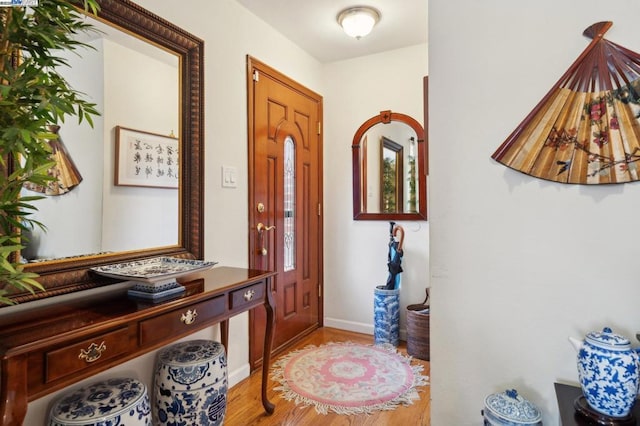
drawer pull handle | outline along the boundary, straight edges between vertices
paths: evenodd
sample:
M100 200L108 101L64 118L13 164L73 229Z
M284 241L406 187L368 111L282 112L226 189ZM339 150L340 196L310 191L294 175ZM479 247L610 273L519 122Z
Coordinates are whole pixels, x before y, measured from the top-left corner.
M95 343L91 343L87 350L80 349L80 353L78 357L80 359L84 359L88 363L94 362L100 358L103 352L107 349L104 340L98 345Z
M184 324L189 325L194 323L197 316L198 315L196 310L194 309L193 311L189 310L181 316L181 320Z
M252 300L254 295L255 295L255 291L254 289L250 289L245 292L243 296L245 301L247 301L247 302Z

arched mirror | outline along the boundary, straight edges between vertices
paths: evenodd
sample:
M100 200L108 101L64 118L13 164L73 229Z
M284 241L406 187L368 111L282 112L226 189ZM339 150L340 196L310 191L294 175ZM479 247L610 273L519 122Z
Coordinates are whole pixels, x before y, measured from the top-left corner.
M38 247L30 247L35 254L20 253L27 263L25 269L40 274L39 281L47 291L34 294L17 294L12 297L18 302L47 297L109 284L113 280L95 275L88 269L95 266L159 256L168 256L203 259L203 105L204 41L128 0L101 0L98 17L88 16L87 20L99 27L105 23L102 40L92 40L97 52L87 52L89 58L75 58L72 72L101 87L96 93L103 93L100 123L92 129L74 129L64 123L59 130L60 139L69 147L81 139L81 147L70 153L84 178L77 189L56 197L47 197L39 207L43 222L51 231L33 238ZM116 140L131 137L143 140L156 138L167 144L176 146L179 175L175 186L159 185L118 185L113 178L118 171L118 152ZM132 211L139 211L137 224L133 222ZM88 157L94 157L95 164L88 163ZM81 8L82 0L72 0ZM87 60L97 54L101 55L99 59ZM144 87L154 81L156 86ZM89 244L91 239L99 243ZM150 121L151 117L162 120ZM47 218L50 211L56 212Z
M355 134L352 145L353 179L353 210L354 220L426 220L426 179L427 171L426 150L423 126L409 115L387 111L383 111L362 124Z

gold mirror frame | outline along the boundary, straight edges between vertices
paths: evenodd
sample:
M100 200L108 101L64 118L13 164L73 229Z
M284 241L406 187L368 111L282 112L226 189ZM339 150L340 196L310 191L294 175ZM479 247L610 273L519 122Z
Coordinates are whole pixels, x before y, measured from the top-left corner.
M353 220L427 220L427 196L426 185L427 165L426 150L423 126L413 118L407 115L386 110L364 122L355 133L352 145L353 189ZM415 131L417 142L418 184L419 192L418 209L417 213L368 213L363 208L363 201L362 180L364 167L362 163L363 151L363 137L370 128L378 124L388 124L394 121L405 123Z
M92 288L117 282L116 280L98 276L90 271L90 267L120 262L131 261L160 256L168 256L197 259L203 259L204 254L203 241L204 132L204 41L134 3L127 0L101 0L97 18L164 49L178 56L180 61L181 92L180 97L181 106L180 137L183 155L180 160L182 174L179 199L181 210L179 228L179 243L175 246L113 253L96 256L83 256L37 264L26 265L25 270L39 274L38 281L46 288L44 292L14 294L11 299L20 303ZM82 8L82 0L71 0L76 5Z

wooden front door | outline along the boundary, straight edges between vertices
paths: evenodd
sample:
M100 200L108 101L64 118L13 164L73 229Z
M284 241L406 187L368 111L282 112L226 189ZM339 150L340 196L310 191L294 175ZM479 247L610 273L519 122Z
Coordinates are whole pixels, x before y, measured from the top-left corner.
M292 342L321 325L322 311L322 142L321 134L322 97L253 58L248 57L249 175L249 263L252 268L276 271L272 289L276 303L275 314L276 321L273 351L278 352ZM263 335L265 316L262 308L250 312L250 364L253 371L261 364Z

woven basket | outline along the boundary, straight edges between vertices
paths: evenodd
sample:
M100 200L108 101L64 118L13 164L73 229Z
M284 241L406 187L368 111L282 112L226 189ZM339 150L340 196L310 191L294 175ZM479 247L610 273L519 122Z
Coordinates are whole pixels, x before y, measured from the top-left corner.
M430 361L429 350L429 324L430 314L418 312L429 308L428 300L429 296L428 289L426 289L426 300L421 304L413 304L407 306L407 353L412 356L424 360Z

